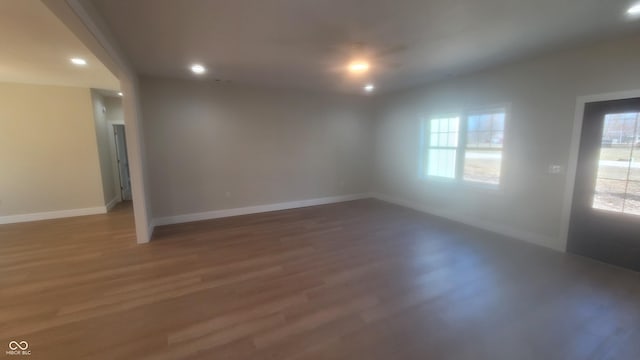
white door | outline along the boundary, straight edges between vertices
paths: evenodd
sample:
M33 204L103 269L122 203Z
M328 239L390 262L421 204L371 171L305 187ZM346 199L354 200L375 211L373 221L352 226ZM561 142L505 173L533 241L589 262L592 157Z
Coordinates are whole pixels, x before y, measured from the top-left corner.
M114 135L116 146L116 150L118 169L119 173L120 185L122 200L131 200L132 198L127 152L125 129L124 125L114 125Z

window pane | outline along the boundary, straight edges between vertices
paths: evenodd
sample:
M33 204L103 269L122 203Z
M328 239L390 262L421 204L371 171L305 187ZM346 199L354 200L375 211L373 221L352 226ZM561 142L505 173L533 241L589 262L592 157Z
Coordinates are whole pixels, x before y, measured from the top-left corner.
M479 146L484 147L490 147L491 145L492 132L482 132L480 133L479 134Z
M504 111L497 111L497 112L482 114L476 114L468 116L468 131L504 131L505 115Z
M443 119L440 119L440 132L448 132L449 130L449 119L447 118Z
M481 150L467 150L465 154L464 173L464 180L494 184L499 184L500 180L502 153L501 151Z
M429 153L428 168L427 174L430 176L433 176L449 178L455 178L456 156L456 150L450 149L430 149Z
M493 134L492 132L471 132L467 134L467 147L482 147L487 148L491 147Z
M468 131L491 131L491 121L490 115L484 114L479 115L473 115L469 116L468 121Z
M640 181L640 148L635 148L633 158L630 164L630 171L629 180L638 181Z
M433 147L441 146L438 144L440 144L438 140L439 138L438 134L431 134L430 137L430 141L429 145Z
M500 131L500 132L504 131L505 117L505 113L497 113L499 114L494 114L494 120L493 125L492 127L493 131Z
M631 118L629 114L609 114L605 116L599 161L598 172L598 178L603 178L623 180L627 180L629 173L632 145L627 139L632 138L635 131L635 117Z
M624 213L638 215L640 215L640 182L636 181L630 181L627 185L627 189L625 201L624 206Z
M456 149L458 145L459 132L458 132L460 117L447 118L431 119L429 123L429 147L426 158L425 175L449 178L456 178ZM443 147L450 147L453 149L438 149Z
M481 117L477 115L473 115L468 117L468 125L467 123L468 132L472 132L481 131L480 127Z
M457 118L454 118L450 119L450 123L449 130L451 132L455 132L457 133L459 129L459 118L455 117Z
M467 120L467 138L464 168L464 180L469 181L493 184L500 184L500 179L502 156L502 150L504 133L505 114L502 110L480 114L470 115ZM480 150L480 148L487 149L493 148L497 150Z
M639 113L625 113L621 114L606 114L603 128L602 143L616 145L623 144L630 145L634 143L634 136L636 132L636 120Z
M440 146L451 146L448 142L448 134L446 133L440 133L439 136L439 142Z
M632 149L630 168L629 180L640 181L640 113L636 113L636 129L634 134L634 138L631 145Z
M491 139L491 147L496 148L502 148L503 146L504 133L501 131L497 132L493 132Z
M467 147L502 148L504 134L505 112L496 112L494 113L478 114L472 115L468 117L467 132Z
M604 179L598 178L596 184L596 188L594 196L593 208L612 211L623 212L626 185L626 181Z
M598 178L605 178L626 180L628 175L628 170L630 166L630 161L632 154L632 149L631 144L620 144L621 137L614 137L610 134L621 134L616 129L620 129L619 125L625 123L616 118L610 119L605 118L605 122L601 145L598 170Z
M601 152L601 156L598 165L598 170L597 177L600 178L610 179L625 180L626 182L629 172L629 166L630 164L628 160L626 161L603 160L603 153L605 154L604 158L606 158L607 151L603 151L605 152Z
M440 123L439 119L432 119L430 123L430 132L432 133L436 133L440 131L439 128L439 123Z
M593 208L640 215L640 162L636 157L636 144L638 140L639 113L624 113L620 114L607 114L604 120L598 166L598 170Z
M475 132L468 132L467 135L467 147L478 147L479 143L479 133Z

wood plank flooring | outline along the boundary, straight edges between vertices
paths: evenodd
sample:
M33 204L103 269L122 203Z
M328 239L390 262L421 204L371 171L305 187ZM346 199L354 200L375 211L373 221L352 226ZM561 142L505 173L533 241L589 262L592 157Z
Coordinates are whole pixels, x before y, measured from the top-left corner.
M357 201L156 228L154 242L136 246L131 208L122 205L111 214L0 226L0 341L6 352L9 341L29 341L30 359L368 359L517 359L640 359L640 274L577 257L558 253L374 200Z

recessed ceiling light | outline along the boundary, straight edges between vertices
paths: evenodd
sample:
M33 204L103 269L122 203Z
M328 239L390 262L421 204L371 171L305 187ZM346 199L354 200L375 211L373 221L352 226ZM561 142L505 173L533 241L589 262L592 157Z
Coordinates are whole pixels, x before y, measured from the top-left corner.
M118 92L117 95L121 97L123 96L123 93L122 92Z
M370 65L366 62L360 61L356 61L349 64L349 71L353 73L363 73L369 70Z
M74 65L83 66L87 64L87 61L85 59L81 58L71 58L70 60Z
M193 73L198 74L202 74L206 72L206 68L203 65L199 64L192 64L190 68Z
M627 14L633 16L635 16L640 15L640 3L639 3L632 6L627 10Z
M375 90L375 86L372 84L369 84L365 85L363 89L368 93L373 92Z

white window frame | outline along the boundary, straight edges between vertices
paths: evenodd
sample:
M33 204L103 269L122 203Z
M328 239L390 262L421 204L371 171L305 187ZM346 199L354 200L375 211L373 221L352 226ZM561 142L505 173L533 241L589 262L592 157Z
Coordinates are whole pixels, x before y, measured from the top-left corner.
M424 116L420 118L419 163L419 179L429 181L459 184L494 190L500 190L503 186L503 181L505 157L507 146L507 129L511 121L510 110L509 104L498 104L498 105L476 108L464 111L443 113L437 113L430 116ZM491 150L502 152L499 180L498 184L484 182L464 179L465 155L467 151L467 143L468 121L469 116L498 113L501 112L505 114L503 133L503 142L501 148L491 148ZM429 128L431 120L436 119L453 118L459 117L458 138L457 148L451 148L456 150L456 159L455 176L451 178L436 176L431 176L427 174L427 162L429 158L430 144L430 133ZM483 148L470 148L474 150Z
M446 182L456 181L458 174L459 157L460 147L460 136L462 117L458 114L453 113L449 114L425 118L421 122L421 156L420 167L421 177L433 180L445 181ZM431 149L452 150L456 150L456 167L454 170L454 177L449 177L433 175L428 175L428 164L426 169L424 166L428 160L429 152ZM458 132L457 145L456 147L448 146L431 146L430 142L431 132L431 120L453 119L454 118L458 118Z

